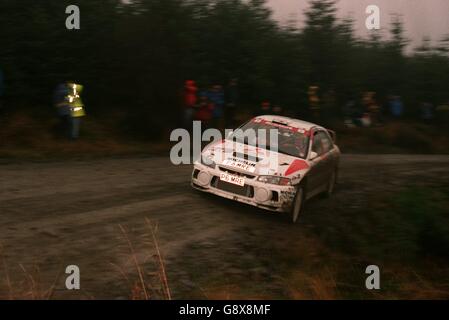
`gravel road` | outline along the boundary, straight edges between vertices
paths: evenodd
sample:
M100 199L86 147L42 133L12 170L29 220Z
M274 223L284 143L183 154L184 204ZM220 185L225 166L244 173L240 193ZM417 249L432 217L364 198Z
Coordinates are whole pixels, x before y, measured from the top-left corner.
M309 202L302 224L290 225L284 215L270 213L192 190L189 184L191 166L172 166L167 158L143 158L41 163L0 164L0 243L2 247L0 273L0 296L8 294L7 275L14 281L22 281L28 273L38 278L42 291L55 281L56 287L53 297L70 299L85 298L129 298L135 283L135 270L127 243L120 226L125 229L135 254L148 274L155 268L153 258L154 246L146 219L157 225L156 235L164 258L170 287L174 298L215 298L204 286L221 278L232 282L233 277L257 283L260 291L255 292L255 297L271 297L282 296L283 287L275 285L276 269L270 259L270 252L295 243L304 243L304 254L311 263L320 263L320 256L316 257L305 247L310 239L310 230L318 227L323 217L349 215L370 203L377 192L394 192L408 184L431 184L436 180L449 180L449 156L387 155L344 155L341 162L340 178L336 194L330 199L318 198ZM68 291L64 289L65 265L78 265L81 271L81 291ZM269 242L266 250L260 250Z

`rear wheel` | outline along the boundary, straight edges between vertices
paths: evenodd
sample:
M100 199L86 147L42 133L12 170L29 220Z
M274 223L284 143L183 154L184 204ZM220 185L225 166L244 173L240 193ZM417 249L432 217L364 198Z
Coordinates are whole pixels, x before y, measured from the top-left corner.
M305 190L303 186L304 185L299 185L294 199L291 213L292 223L296 223L298 220L303 210L305 197Z

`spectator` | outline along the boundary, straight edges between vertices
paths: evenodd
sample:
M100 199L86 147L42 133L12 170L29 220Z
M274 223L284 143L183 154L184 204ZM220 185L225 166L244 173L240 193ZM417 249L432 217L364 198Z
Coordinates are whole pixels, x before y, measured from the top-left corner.
M266 115L270 115L272 114L272 110L271 103L267 100L265 100L261 103L259 111L256 114L256 116Z
M354 99L350 99L343 107L342 111L344 119L344 123L346 127L350 128L354 127L357 120L356 119L357 109L356 102Z
M376 100L376 93L374 92L368 92L366 104L366 109L369 115L371 121L371 125L380 125L381 123L381 109Z
M70 109L70 138L74 140L78 139L80 130L81 118L86 115L83 103L81 99L81 94L83 90L83 85L77 84L72 81L67 81L68 92L67 99Z
M54 105L57 111L58 116L60 121L59 126L59 130L63 136L70 137L70 105L67 99L69 92L68 84L65 82L58 85L54 91L53 100Z
M272 114L275 115L279 115L279 116L283 115L283 109L281 105L277 104L273 106L272 110Z
M200 92L200 101L198 107L198 109L195 115L195 120L201 121L202 122L202 126L205 130L206 129L210 127L210 123L212 119L213 115L212 113L214 108L213 103L210 101L206 92L202 92L201 94Z
M209 93L209 99L213 106L212 116L213 120L213 126L216 128L221 128L222 126L225 100L224 102L224 93L223 89L221 85L214 85L211 89Z
M401 96L392 96L389 103L390 108L390 112L393 117L396 118L400 118L402 115L404 110L402 101L400 97Z
M363 127L370 127L372 125L372 121L370 116L369 113L364 113L360 119L360 125Z
M185 82L184 93L184 125L186 129L191 129L194 112L194 109L197 103L197 92L198 90L194 80L188 80Z

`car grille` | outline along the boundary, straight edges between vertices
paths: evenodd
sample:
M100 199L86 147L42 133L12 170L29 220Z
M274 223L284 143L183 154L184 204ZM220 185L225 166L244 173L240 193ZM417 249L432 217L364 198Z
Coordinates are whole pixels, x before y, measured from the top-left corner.
M248 185L240 186L226 182L222 181L217 177L214 177L212 180L211 185L216 188L220 190L224 191L238 195L243 196L250 198L254 197L254 189L253 187Z

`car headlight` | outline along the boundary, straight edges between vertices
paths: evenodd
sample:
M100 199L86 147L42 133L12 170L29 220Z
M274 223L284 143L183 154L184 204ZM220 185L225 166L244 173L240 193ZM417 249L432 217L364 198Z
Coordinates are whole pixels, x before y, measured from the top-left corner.
M202 164L209 167L215 170L216 164L212 159L210 156L201 155L200 160L201 164Z
M291 180L288 178L277 176L259 176L257 180L261 182L270 184L286 186L289 185L291 185Z

